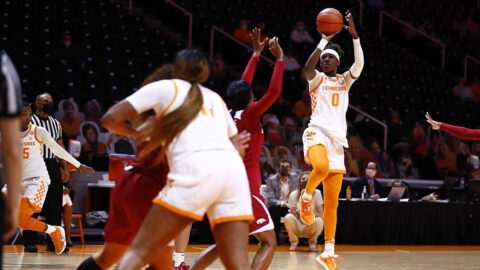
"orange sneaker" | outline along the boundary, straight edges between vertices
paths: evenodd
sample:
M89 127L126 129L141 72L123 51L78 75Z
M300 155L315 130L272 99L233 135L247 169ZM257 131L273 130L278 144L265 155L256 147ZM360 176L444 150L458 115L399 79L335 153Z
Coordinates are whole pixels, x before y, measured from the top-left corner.
M341 258L337 255L336 255L329 257L323 257L321 253L320 255L316 257L316 262L321 265L324 270L337 270L337 263Z
M66 247L66 243L65 232L64 228L59 226L54 226L56 230L50 234L49 234L51 238L54 245L56 254L59 255L63 253Z
M300 198L300 215L301 219L306 225L310 225L314 223L315 219L315 218L312 207L312 200L304 201L303 199L303 195L305 191L306 190L302 191Z

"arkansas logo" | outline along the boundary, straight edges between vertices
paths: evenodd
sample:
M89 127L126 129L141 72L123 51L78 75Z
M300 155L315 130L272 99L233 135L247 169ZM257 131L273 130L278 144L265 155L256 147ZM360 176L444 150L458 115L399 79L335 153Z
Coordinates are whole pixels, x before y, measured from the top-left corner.
M256 224L260 225L265 223L268 221L264 218L261 218L257 220L256 223Z

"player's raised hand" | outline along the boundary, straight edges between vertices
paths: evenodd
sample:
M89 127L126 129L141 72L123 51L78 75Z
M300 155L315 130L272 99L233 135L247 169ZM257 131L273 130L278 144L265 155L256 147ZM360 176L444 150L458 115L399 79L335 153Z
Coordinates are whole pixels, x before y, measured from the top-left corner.
M261 36L261 32L260 28L255 27L250 35L250 36L252 40L252 45L254 52L254 54L259 57L264 48L267 43L268 45L269 39L270 38L266 38L262 41L260 41Z
M352 36L353 39L358 39L358 34L357 34L354 22L352 15L348 9L345 14L345 18L348 24L349 25L344 25L344 28L348 30Z
M79 168L78 169L81 173L87 176L91 173L95 172L95 170L91 167L81 164Z
M321 34L322 38L327 40L329 42L333 40L333 39L341 30L338 31L338 32L331 34L327 36L326 34L322 33Z
M269 45L269 49L272 54L273 55L275 56L277 61L283 61L284 55L283 50L280 45L278 41L278 37L274 37L270 40Z
M441 129L440 128L440 127L442 123L443 122L439 122L432 119L428 112L425 115L426 119L427 117L427 122L433 126L431 127L435 130Z

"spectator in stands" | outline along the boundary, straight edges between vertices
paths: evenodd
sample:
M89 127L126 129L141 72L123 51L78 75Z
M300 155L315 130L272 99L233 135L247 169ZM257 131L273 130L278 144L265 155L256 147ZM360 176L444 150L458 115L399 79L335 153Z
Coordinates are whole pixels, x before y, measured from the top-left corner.
M75 117L74 112L74 108L73 104L69 100L65 100L63 103L63 109L65 113L63 117L60 121L61 126L62 128L64 141L64 145L68 145L68 140L71 139L76 139L80 134L80 126L82 122L79 118Z
M480 160L478 156L476 155L472 155L467 159L468 164L471 164L472 168L472 175L473 179L480 179Z
M286 159L280 161L278 168L278 173L268 179L267 178L265 191L266 197L266 204L268 208L271 215L273 221L278 242L279 238L280 228L280 219L288 213L288 202L289 196L292 191L296 189L297 185L297 180L294 175L290 173L292 166L291 162Z
M368 147L369 151L374 155L376 162L378 166L378 171L380 172L381 176L385 178L389 178L393 177L395 173L395 169L394 164L388 153L382 150L380 146L376 140L372 141L370 141Z
M450 152L446 144L442 143L438 145L437 155L436 153L435 159L439 173L442 178L449 175L449 174L457 169L456 162L454 155Z
M290 50L288 50L285 55L284 61L285 63L285 71L291 72L294 71L298 71L301 67L301 66L298 62L293 55L293 52Z
M366 187L367 194L367 198L375 200L386 196L385 192L383 187L378 180L375 179L376 171L376 162L369 162L365 171L365 176L361 177L354 181L352 192L352 196L356 198L360 198L364 187Z
M238 28L234 31L233 36L243 42L249 44L251 43L251 39L250 34L251 36L251 32L252 31L248 30L248 23L246 20L242 19L239 21Z
M412 160L408 157L405 156L400 159L400 161L397 165L397 173L399 178L402 179L419 179L418 171L414 166Z
M459 98L462 102L469 101L475 101L475 95L471 88L470 87L466 85L465 79L461 77L461 78L458 79L458 83L452 88L452 92L453 92L455 96L459 97Z
M414 141L414 153L417 154L422 155L426 155L428 152L428 147L426 139L424 127L421 125L417 123L414 127L412 131L412 133Z
M268 178L274 175L275 173L274 165L270 152L266 146L263 146L259 161L260 161L260 167L262 180L262 184L264 184Z
M304 90L302 93L302 96L300 100L295 103L292 112L298 119L304 121L304 119L308 119L312 113L311 103L311 99L308 90Z
M285 115L291 115L291 112L292 106L289 100L285 98L283 94L280 94L276 101L270 108L268 111L270 113L276 115L279 119L283 119Z
M365 169L367 166L369 162L375 161L373 154L365 150L360 139L356 137L350 137L349 140L349 148L352 154L353 158L358 166L359 177L365 175ZM380 174L377 176L381 176Z
M284 127L282 136L290 149L294 149L292 147L293 145L298 143L302 143L302 135L297 129L297 121L294 117L288 116L284 118L283 123L283 127Z
M353 160L351 155L349 151L347 150L345 150L344 160L346 169L346 173L345 173L344 177L358 177L359 175L358 170L358 166L354 160Z
M83 69L85 66L85 62L82 56L82 53L79 47L72 43L72 35L67 31L62 37L62 41L61 46L54 51L53 54L54 59L58 61L60 64L66 68L77 68L79 67Z
M391 112L390 110L390 115L388 125L389 136L388 137L389 141L389 145L393 146L398 143L403 142L407 142L408 140L408 129L406 128L401 120L400 115L397 111L392 110Z
M299 241L298 237L303 237L308 238L309 251L316 251L316 246L319 235L323 232L323 199L320 190L316 189L312 197L312 205L315 217L315 222L311 225L307 225L301 221L300 214L299 198L301 190L305 189L310 172L306 171L301 174L298 181L298 187L290 194L288 202L289 212L285 217L284 222L288 233L290 244L290 250L293 251L297 248Z
M86 138L87 142L82 145L81 153L79 159L82 163L92 167L96 170L108 170L108 163L106 169L103 162L98 162L104 160L107 154L106 147L103 143L98 141L99 133L98 127L95 127L93 124L87 123L82 127L82 135Z
M290 39L296 43L300 44L301 43L308 43L313 44L314 40L313 39L305 28L305 25L303 21L297 21L295 27L292 31L290 35Z
M102 131L107 131L102 127L101 118L103 113L102 112L102 108L99 102L95 99L93 99L86 104L85 107L84 114L85 112L85 119L86 121L90 121L96 123L97 125L101 130Z
M211 64L211 68L210 73L212 77L224 77L225 75L223 58L222 54L218 53L215 53L214 55L214 59L212 59Z
M470 154L470 150L465 142L460 142L459 145L458 151L456 157L456 162L458 170L458 171L462 172L465 171L465 165L467 164L467 160L471 153Z
M276 148L275 146L274 153L275 159L280 162L282 160L289 160L291 165L291 172L296 173L297 171L296 162L296 158L292 153L290 149L284 146L277 146Z

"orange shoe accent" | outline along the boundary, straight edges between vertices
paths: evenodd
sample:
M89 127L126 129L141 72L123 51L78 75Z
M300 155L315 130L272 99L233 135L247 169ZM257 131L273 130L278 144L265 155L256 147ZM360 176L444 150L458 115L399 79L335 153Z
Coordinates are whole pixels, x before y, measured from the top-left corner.
M306 225L310 225L314 223L315 219L312 206L312 200L304 201L303 199L303 195L305 191L306 190L302 191L300 198L300 213L301 219Z
M63 253L66 247L65 231L64 231L63 227L57 226L53 226L57 229L55 231L50 234L50 236L55 247L55 251L57 255L59 255Z
M324 258L321 254L320 255L316 257L316 262L325 270L337 270L337 262L339 262L341 261L341 257L340 257L337 255L336 255L329 257Z

